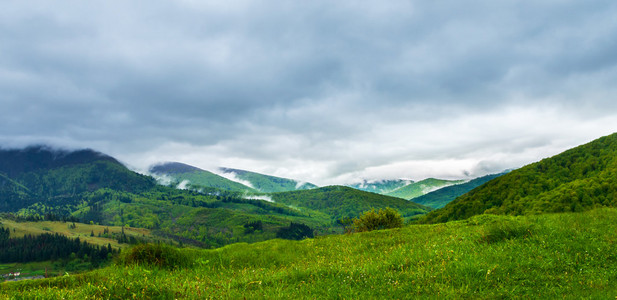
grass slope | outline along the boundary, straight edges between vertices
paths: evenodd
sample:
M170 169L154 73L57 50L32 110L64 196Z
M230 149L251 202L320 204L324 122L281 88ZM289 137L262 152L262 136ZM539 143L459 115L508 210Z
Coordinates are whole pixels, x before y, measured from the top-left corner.
M241 192L257 192L256 190L238 182L230 180L226 178L205 170L188 165L176 162L168 162L151 167L150 172L159 176L165 175L171 177L176 185L186 181L193 188L198 189L201 187L213 188L230 191Z
M386 195L399 198L410 200L441 188L456 184L459 184L465 182L462 180L444 180L432 178L429 178L418 182L414 182L399 188L393 191L386 194Z
M296 299L311 298L320 299L437 298L441 299L574 298L613 299L617 294L617 257L613 251L617 238L617 209L602 209L581 213L517 217L485 215L463 221L432 225L414 225L398 229L312 239L297 242L277 240L254 244L237 244L214 250L180 250L189 260L189 266L175 271L142 265L114 266L79 275L0 284L0 298L75 299L113 298L200 299L208 298L253 299Z
M292 179L283 178L242 170L227 168L220 168L221 171L225 173L231 173L237 178L250 183L252 187L261 192L266 193L283 192L316 188L316 185L306 182L303 183Z
M448 203L460 196L489 181L504 174L503 172L499 174L492 174L477 178L464 183L457 184L445 187L413 199L414 202L437 209L444 207Z
M478 188L458 198L442 208L427 215L423 222L433 223L467 218L474 215L485 213L517 215L553 212L571 212L582 211L601 206L617 206L617 134L612 134L589 143L566 151L560 154L526 166L490 181Z
M389 207L397 209L405 217L409 217L428 212L430 208L402 199L358 190L349 187L339 186L329 186L321 188L303 191L298 191L272 194L272 198L275 202L284 204L299 208L308 208L328 214L334 219L338 219L342 217L357 217L363 212L375 208L382 208Z

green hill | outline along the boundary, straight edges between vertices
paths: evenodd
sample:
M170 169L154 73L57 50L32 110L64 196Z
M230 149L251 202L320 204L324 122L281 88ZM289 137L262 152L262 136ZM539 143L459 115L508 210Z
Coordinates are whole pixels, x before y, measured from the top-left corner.
M260 192L267 193L281 192L311 189L318 187L316 185L306 182L301 182L291 179L284 178L266 175L258 173L243 170L228 168L220 168L220 171L224 173L228 173L241 180L249 183L252 187Z
M212 188L230 191L243 192L257 192L256 190L239 182L233 181L208 171L184 164L176 162L169 162L152 166L149 171L158 176L168 176L172 178L174 185L180 185L189 186L195 189L204 188Z
M471 180L467 182L448 186L418 197L412 199L413 201L419 204L431 207L435 209L444 207L448 203L460 196L489 181L506 173L501 173L499 174L494 174L488 175Z
M515 217L505 216L477 216L468 220L444 224L407 226L403 228L347 235L328 236L300 241L273 240L254 244L237 244L214 250L168 249L154 258L168 259L166 267L150 266L146 263L120 264L83 274L69 274L55 278L4 283L0 283L0 298L35 299L332 299L538 299L613 299L617 293L617 260L614 253L617 228L617 209L601 209L581 213ZM145 260L150 252L143 252Z
M459 184L465 182L462 180L446 180L430 178L420 181L414 182L394 190L385 195L410 200L428 193L450 185Z
M97 152L90 150L69 151L52 149L44 147L31 147L20 150L0 150L0 211L17 211L36 203L40 203L51 207L59 205L75 205L82 201L81 194L104 188L108 188L125 192L140 192L153 188L156 182L150 177L141 175L129 170L115 159Z
M343 186L329 186L315 189L272 194L273 201L294 207L301 208L308 208L325 213L334 220L344 217L357 217L363 212L375 208L381 208L390 207L399 210L402 216L406 217L410 217L428 212L430 208L403 199L366 192Z
M383 194L387 194L397 189L413 183L413 181L409 180L397 179L392 180L385 180L369 181L365 180L359 183L352 184L348 185L348 186L356 189L374 193Z
M423 222L443 222L451 220L464 219L474 215L486 213L497 214L519 215L555 212L575 212L588 210L596 207L617 206L617 134L612 134L589 143L566 151L560 154L526 166L490 181L478 188L458 198L439 210L433 212L426 216Z

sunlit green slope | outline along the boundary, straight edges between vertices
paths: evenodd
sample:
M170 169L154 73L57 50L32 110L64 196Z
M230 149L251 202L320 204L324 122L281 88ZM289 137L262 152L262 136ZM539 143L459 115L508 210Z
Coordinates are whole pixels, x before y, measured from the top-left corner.
M153 267L146 265L118 265L80 275L69 275L56 278L0 284L0 298L53 299L206 299L210 298L243 299L412 299L419 298L442 299L534 299L538 298L555 299L613 299L617 294L617 258L614 249L617 238L617 210L601 209L583 213L515 217L487 215L479 216L463 221L432 225L415 225L398 229L309 239L299 242L276 240L253 244L237 244L214 250L168 250L162 258L169 258L167 267Z

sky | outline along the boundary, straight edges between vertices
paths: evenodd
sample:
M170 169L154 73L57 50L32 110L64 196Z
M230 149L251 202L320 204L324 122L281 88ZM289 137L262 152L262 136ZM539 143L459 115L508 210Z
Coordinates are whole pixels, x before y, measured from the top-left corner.
M401 178L418 180L429 177L464 179L517 168L617 131L617 2L559 0L393 1L166 1L1 1L0 6L0 145L6 149L41 143L63 148L91 148L116 157L135 170L146 170L152 163L175 160L210 170L220 166L250 170L324 185L369 180Z

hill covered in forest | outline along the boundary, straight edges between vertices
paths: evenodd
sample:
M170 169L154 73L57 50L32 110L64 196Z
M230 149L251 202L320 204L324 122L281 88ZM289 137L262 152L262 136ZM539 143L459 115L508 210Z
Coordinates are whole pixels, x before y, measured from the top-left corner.
M432 212L422 220L427 223L443 222L468 218L474 215L486 213L495 214L520 215L559 212L576 212L588 210L596 207L617 206L617 134L612 134L554 156L529 165L492 180L451 202L443 208Z
M349 187L341 186L328 186L315 189L272 194L272 200L278 203L282 203L294 207L304 207L326 213L336 219L343 217L355 217L365 211L375 208L391 207L398 210L405 217L410 217L428 212L430 208L403 199L357 190Z

